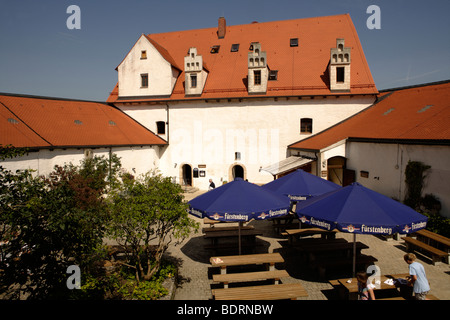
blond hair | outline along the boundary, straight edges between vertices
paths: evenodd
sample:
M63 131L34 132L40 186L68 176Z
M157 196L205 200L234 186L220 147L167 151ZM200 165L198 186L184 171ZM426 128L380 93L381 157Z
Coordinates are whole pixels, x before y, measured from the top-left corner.
M411 261L411 262L415 260L416 260L416 255L413 253L408 253L404 255L404 260L407 261Z

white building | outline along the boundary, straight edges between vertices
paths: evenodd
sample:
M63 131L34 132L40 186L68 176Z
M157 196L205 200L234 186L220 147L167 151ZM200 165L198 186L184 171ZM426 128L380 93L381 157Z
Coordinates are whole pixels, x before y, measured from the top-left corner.
M140 174L159 167L160 152L166 142L113 106L103 103L7 94L0 94L0 145L5 146L24 147L28 148L28 154L18 158L2 161L1 165L9 170L26 169L33 169L37 175L47 175L53 171L55 165L61 165L71 163L78 165L84 157L101 156L108 158L113 152L121 158L122 167L131 174Z
M168 142L161 152L159 165L162 172L173 177L182 184L207 189L210 177L217 184L232 180L238 176L256 183L264 183L273 180L273 175L263 169L269 166L275 167L287 157L287 145L326 129L370 106L375 100L377 91L354 26L348 14L327 17L227 26L224 18L219 18L218 27L158 34L141 35L118 67L118 83L107 100ZM289 169L302 166L311 160L296 159ZM281 174L280 170L275 170L274 175Z
M318 134L288 146L291 154L314 157L319 165L315 175L327 175L331 181L344 185L356 181L373 190L393 198L403 201L405 197L406 186L405 181L405 169L409 161L417 161L432 167L427 171L422 196L433 193L442 204L441 214L450 218L450 80L431 84L395 89L381 93L377 102L369 108L347 120Z

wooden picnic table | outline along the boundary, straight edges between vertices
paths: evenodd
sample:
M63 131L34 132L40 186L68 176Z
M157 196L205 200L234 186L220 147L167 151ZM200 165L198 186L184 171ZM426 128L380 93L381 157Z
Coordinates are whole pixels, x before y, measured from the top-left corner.
M342 294L347 296L349 300L358 300L358 283L357 278L345 278L343 279L338 279L337 281L343 290ZM382 275L378 278L374 277L374 282L377 280L381 280L379 284L373 283L375 286L374 290L388 290L397 289L400 285L395 285L386 284L385 281L389 279L402 279L406 280L406 277L410 275L408 273L404 273L405 274Z
M448 254L445 258L447 264L450 264L450 239L446 237L425 229L421 229L413 234L417 237L417 240L424 242L424 243L437 249L445 252Z
M211 292L216 300L280 300L289 299L294 300L300 297L306 297L309 295L300 283L289 283L287 284L264 285L260 286L241 287L221 289L216 289Z
M226 238L236 238L240 235L242 237L247 237L254 238L258 235L264 234L260 231L253 229L241 229L240 231L237 229L231 229L229 230L213 231L209 231L205 232L204 237L204 238L208 239L212 239L212 241L217 241L217 239Z
M300 237L304 236L308 236L320 234L322 238L330 239L334 239L338 230L334 230L330 231L318 228L305 228L303 229L287 229L281 234L288 237L288 242L291 246L292 245L294 241L294 239L298 239Z
M301 251L309 255L310 261L314 261L316 256L326 254L333 254L333 256L344 256L349 257L353 255L352 251L354 247L354 242L335 242L326 241L316 244L304 244L296 247ZM356 242L356 254L360 255L362 249L368 249L369 247L365 244L361 242Z
M421 230L415 232L414 234L416 234L421 241L428 242L434 241L446 248L447 252L448 251L450 250L450 239L444 236L435 233L425 229L421 229Z
M295 228L300 226L300 221L294 222L294 220L298 219L296 215L291 213L283 216L277 217L276 217L269 219L273 222L273 227L276 231L276 232L280 233L284 231L289 228Z
M283 257L278 253L267 253L263 254L238 255L228 256L211 257L210 262L213 267L221 267L221 274L226 274L226 268L230 266L248 265L257 264L267 264L269 267L269 271L275 270L274 263L283 263L284 261Z

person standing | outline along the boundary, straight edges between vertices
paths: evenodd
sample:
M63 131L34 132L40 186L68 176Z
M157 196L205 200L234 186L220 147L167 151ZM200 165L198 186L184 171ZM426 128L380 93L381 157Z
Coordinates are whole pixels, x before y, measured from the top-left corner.
M426 300L426 296L429 292L430 288L423 265L416 261L416 255L412 253L408 253L403 256L405 261L409 266L409 273L410 275L408 279L408 284L413 287L413 290L416 300Z
M213 181L211 180L213 179L209 179L210 184L209 187L209 191L215 189L215 185Z

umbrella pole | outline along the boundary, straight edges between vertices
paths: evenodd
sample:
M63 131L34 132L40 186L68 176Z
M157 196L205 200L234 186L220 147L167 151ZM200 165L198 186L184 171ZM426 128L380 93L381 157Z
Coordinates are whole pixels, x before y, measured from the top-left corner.
M241 229L242 221L239 221L238 233L238 237L239 251L239 255L241 255Z
M353 272L352 277L354 278L356 275L356 233L354 233L353 236Z

